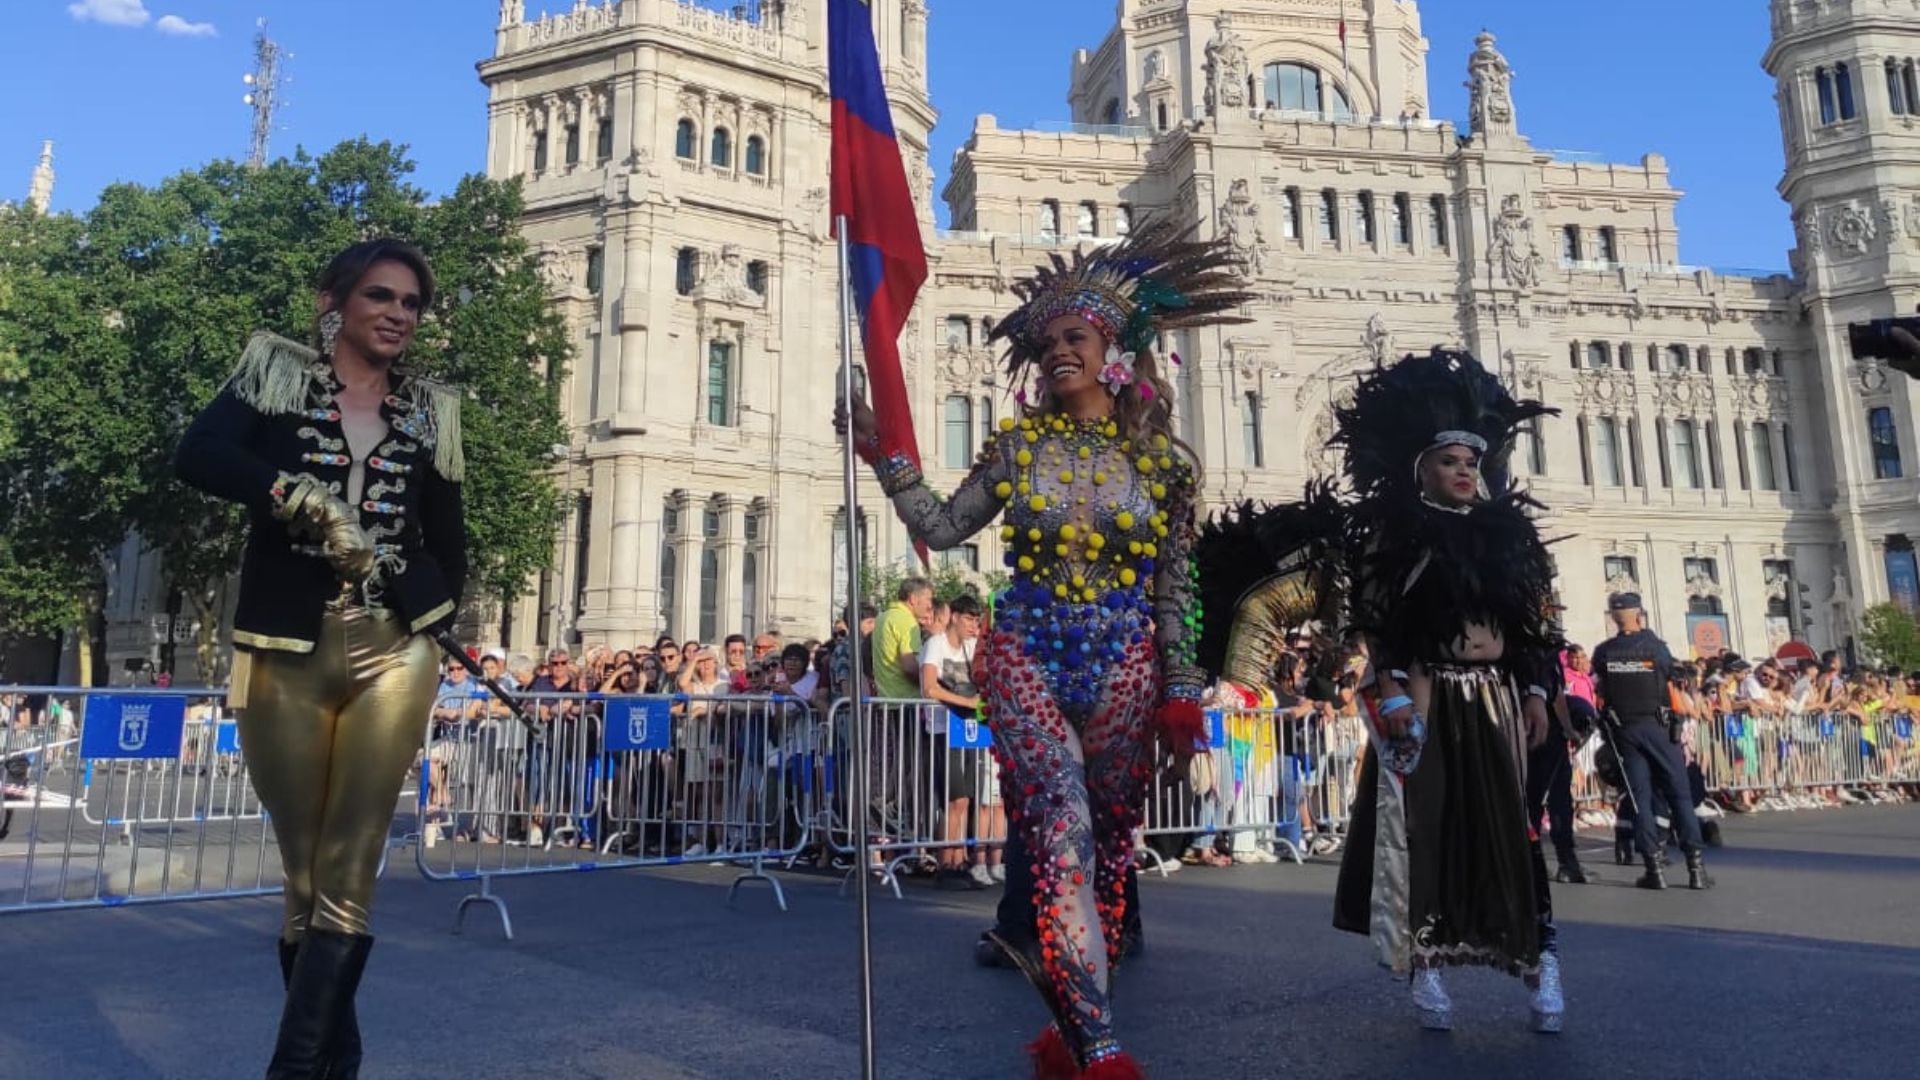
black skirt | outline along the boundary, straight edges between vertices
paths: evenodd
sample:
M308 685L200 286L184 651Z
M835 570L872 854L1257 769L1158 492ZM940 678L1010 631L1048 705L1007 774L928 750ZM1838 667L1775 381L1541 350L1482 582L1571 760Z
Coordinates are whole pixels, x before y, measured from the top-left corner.
M1413 774L1404 780L1380 774L1377 754L1369 753L1362 770L1336 893L1334 926L1374 937L1385 963L1397 970L1480 964L1521 976L1537 972L1541 947L1531 841L1523 804L1524 730L1512 684L1497 668L1474 665L1428 665L1433 691L1427 718L1427 741Z

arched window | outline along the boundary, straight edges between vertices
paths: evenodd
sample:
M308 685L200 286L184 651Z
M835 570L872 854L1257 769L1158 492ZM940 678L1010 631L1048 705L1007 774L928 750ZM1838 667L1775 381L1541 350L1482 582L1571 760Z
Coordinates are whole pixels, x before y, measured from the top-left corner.
M710 161L714 167L722 169L731 169L733 159L733 150L730 131L723 127L718 127L712 133Z
M1332 84L1329 88L1329 106L1328 111L1332 119L1341 122L1353 122L1356 116L1350 100L1344 88Z
M1856 115L1856 104L1852 77L1848 64L1835 64L1834 74L1835 94L1837 100L1839 117L1842 121L1853 119Z
M946 397L944 407L944 464L948 469L961 470L967 469L971 461L973 436L972 421L972 404L970 398L962 393Z
M689 161L695 160L697 153L696 127L692 120L684 118L678 121L676 130L675 153L677 158Z
M744 167L748 174L754 176L764 176L766 172L766 158L765 140L757 135L749 137L746 143Z
M1276 63L1265 66L1265 100L1266 107L1286 111L1317 113L1323 112L1323 79L1317 68L1297 63Z
M1820 123L1824 125L1834 123L1838 118L1834 84L1832 74L1825 66L1816 68L1815 73Z
M957 349L970 347L972 343L972 323L970 318L964 315L950 315L945 322L945 342L951 348Z
M1060 228L1060 206L1057 200L1043 200L1040 207L1039 234L1042 239L1049 242L1058 239Z
M676 293L681 296L690 296L698 284L698 251L691 247L682 247L676 253L675 280Z

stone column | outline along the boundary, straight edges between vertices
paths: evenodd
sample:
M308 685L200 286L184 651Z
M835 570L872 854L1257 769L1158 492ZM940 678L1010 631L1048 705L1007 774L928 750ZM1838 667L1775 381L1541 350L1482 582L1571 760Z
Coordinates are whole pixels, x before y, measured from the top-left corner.
M704 541L705 499L695 494L682 491L679 495L680 532L673 542L676 555L677 598L674 634L681 640L696 636L699 630L699 616L701 608L700 565Z
M614 464L613 473L611 526L608 538L608 588L606 612L610 626L617 625L631 626L638 615L641 583L638 575L639 549L643 541L641 489L642 463L638 456L621 456Z
M719 549L718 580L716 606L717 636L723 637L741 626L743 610L743 572L745 499L732 495L722 495L715 500L720 518L719 536L714 540Z

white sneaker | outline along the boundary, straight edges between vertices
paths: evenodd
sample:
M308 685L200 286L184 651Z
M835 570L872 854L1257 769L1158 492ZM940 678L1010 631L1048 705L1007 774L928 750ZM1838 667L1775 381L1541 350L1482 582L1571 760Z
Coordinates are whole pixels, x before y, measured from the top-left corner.
M987 888L995 884L995 879L989 869L983 864L976 863L970 868L969 875L973 882L983 888Z
M1269 852L1257 848L1242 852L1236 851L1233 856L1236 862L1262 864L1270 864L1278 862L1278 857Z
M1007 876L1004 864L995 864L990 869L989 873L993 882L997 883L1004 884Z
M529 846L540 846L544 844L545 840L545 834L541 827L537 825L529 826L527 842Z
M1450 1031L1453 1023L1452 1004L1441 976L1437 969L1425 968L1415 973L1411 987L1411 995L1421 1027L1427 1030L1440 1031Z
M682 858L697 858L703 856L708 852L704 844L697 842L685 848L682 854Z

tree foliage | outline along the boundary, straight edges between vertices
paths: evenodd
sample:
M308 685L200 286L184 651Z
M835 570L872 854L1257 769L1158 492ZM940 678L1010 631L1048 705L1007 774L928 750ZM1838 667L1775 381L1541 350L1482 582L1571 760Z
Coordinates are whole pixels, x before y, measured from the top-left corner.
M0 210L0 533L0 629L48 631L71 626L82 613L81 598L104 593L103 559L132 531L163 556L169 580L201 622L203 659L211 652L221 583L236 571L244 532L239 508L198 495L172 478L171 453L191 419L225 382L249 333L261 328L312 341L318 273L336 252L361 239L387 235L417 242L433 264L439 288L407 363L467 391L463 428L468 469L465 487L472 570L467 594L511 600L550 559L561 505L550 471L551 446L566 441L553 388L569 354L564 324L548 304L537 266L516 228L522 205L519 185L469 177L438 203L407 181L413 167L401 147L355 139L313 158L303 152L256 170L222 160L147 187L117 184L82 218Z
M1908 611L1894 604L1884 603L1868 608L1863 614L1860 633L1861 644L1877 664L1894 666L1905 672L1920 671L1920 625Z

